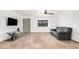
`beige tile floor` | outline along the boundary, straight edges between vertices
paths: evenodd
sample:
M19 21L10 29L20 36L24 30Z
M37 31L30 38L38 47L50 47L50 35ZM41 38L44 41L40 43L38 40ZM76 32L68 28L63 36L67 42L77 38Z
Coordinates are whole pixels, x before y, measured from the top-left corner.
M32 33L30 34L25 34L21 37L14 41L4 41L0 43L0 49L75 49L79 48L79 43L78 43L71 41L62 41L58 40L51 35L49 34L51 33Z

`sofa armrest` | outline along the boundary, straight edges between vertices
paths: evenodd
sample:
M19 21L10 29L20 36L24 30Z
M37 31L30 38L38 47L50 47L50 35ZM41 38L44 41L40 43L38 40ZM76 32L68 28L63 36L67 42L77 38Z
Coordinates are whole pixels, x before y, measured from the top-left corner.
M51 29L51 31L56 31L56 29Z

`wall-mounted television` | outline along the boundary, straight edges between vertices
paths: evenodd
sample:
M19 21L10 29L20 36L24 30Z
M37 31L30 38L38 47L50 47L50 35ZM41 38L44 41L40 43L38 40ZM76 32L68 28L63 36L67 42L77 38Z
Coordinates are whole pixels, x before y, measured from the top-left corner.
M14 18L8 17L7 22L7 26L17 26L17 24L18 20Z

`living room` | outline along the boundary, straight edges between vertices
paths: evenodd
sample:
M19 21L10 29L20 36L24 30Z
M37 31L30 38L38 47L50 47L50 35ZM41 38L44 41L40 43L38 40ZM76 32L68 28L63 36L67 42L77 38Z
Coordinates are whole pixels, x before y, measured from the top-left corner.
M79 26L78 21L79 17L78 13L79 15L79 10L0 10L0 17L1 15L0 19L1 23L0 24L0 39L1 43L0 48L12 48L18 48L18 46L19 46L19 44L22 45L19 48L64 48L66 47L62 47L58 46L59 44L62 45L66 45L67 48L78 48L79 45L77 42L79 42L78 38L79 40L78 34L79 36L79 31L78 24ZM59 40L52 35L50 33L51 29L56 29L56 27L68 27L72 29L71 37L70 35L71 40L64 41L66 44L63 43L63 41ZM9 33L17 31L17 28L19 28L19 29L22 33L26 33L24 35L19 38L15 39L17 40L11 41L4 41L7 39L11 37L11 36L6 33ZM10 26L12 25L8 26L7 24L8 22L8 18L11 18L19 20L17 22L17 26ZM41 46L41 42L44 41L43 43L46 42L44 45L45 46L39 47ZM55 43L56 41L58 44L56 45L51 43ZM33 45L30 46L28 42L32 42L30 43ZM33 44L32 44L33 38L36 43L33 42ZM26 45L22 43L24 42L26 41ZM19 42L22 40L24 39L24 41L23 42ZM17 47L16 47L16 43L18 43L17 46ZM12 45L11 44L15 45L12 47L11 47ZM55 42L53 41L52 41L54 38ZM9 46L7 47L6 45L8 44ZM39 42L40 41L39 45L37 42ZM26 24L26 20L28 21ZM40 38L43 37L42 39ZM76 42L74 42L75 40Z

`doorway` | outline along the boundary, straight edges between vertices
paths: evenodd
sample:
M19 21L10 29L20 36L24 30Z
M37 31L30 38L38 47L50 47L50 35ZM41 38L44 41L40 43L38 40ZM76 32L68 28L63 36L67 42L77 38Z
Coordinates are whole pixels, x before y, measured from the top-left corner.
M29 18L24 18L23 21L23 33L30 33L31 31L31 19Z

